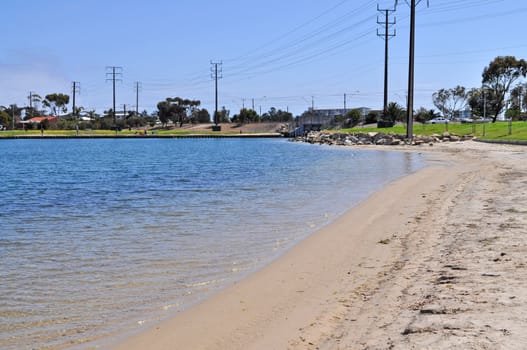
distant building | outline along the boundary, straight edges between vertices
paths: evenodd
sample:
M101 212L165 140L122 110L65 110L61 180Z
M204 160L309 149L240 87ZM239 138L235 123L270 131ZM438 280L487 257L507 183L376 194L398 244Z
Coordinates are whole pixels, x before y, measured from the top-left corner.
M341 108L317 109L310 108L300 116L297 119L298 126L303 125L306 131L313 130L320 130L322 127L334 124L335 117L340 116L345 116L349 111L354 110L358 110L361 114L364 117L372 111L372 109L365 107L361 107L357 108L351 108L347 109Z
M50 123L57 122L60 118L56 116L37 116L39 117L34 117L27 120L25 120L17 121L17 127L23 127L28 124L33 124L37 126L37 128L39 127L42 122L46 120Z
M471 119L472 117L472 111L470 109L467 109L459 111L458 118L461 119Z
M373 110L366 107L361 107L357 108L340 108L318 109L310 108L300 116L295 118L295 122L293 130L291 134L296 136L304 134L310 131L319 131L325 128L337 125L335 124L335 118L339 116L345 116L350 110L358 110L364 118Z
M50 123L53 122L58 121L59 118L56 116L41 116L37 117L33 117L26 121L29 123L34 123L39 124L44 121L46 120L50 122Z

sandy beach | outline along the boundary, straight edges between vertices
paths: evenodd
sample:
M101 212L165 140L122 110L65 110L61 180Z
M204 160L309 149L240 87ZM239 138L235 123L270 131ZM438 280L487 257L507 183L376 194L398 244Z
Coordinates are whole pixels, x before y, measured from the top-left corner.
M112 349L421 349L527 349L527 282L527 246L525 242L527 215L527 165L524 147L471 142L445 143L429 146L398 148L402 151L426 153L430 166L390 184L326 227L300 243L270 265L170 319L119 342Z

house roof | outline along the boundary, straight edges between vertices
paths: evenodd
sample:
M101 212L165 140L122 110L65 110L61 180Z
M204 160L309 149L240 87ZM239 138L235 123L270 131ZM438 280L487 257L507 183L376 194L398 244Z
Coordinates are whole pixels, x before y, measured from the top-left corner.
M38 117L34 117L30 119L29 119L25 122L32 123L40 123L45 120L47 120L51 122L54 121L58 120L58 117L56 116L42 116Z

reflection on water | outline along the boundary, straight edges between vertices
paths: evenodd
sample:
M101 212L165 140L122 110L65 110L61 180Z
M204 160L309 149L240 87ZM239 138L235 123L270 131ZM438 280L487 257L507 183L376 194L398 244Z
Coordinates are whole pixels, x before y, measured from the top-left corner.
M58 140L2 141L0 186L0 349L60 348L66 345L81 343L126 330L167 315L194 302L225 284L243 276L282 252L291 245L328 222L384 184L421 166L421 159L415 154L356 150L299 144L275 139L111 140Z

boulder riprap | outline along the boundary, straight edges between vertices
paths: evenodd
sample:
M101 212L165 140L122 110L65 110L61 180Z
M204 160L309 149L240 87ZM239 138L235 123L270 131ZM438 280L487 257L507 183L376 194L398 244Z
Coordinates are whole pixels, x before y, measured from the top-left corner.
M430 144L442 142L455 142L471 140L472 136L468 135L462 136L456 135L446 132L440 135L436 134L428 136L415 135L410 142L405 135L400 134L376 132L360 133L346 133L319 131L311 131L305 135L293 138L292 141L309 143L314 144L339 145L343 146L364 145L415 145Z

